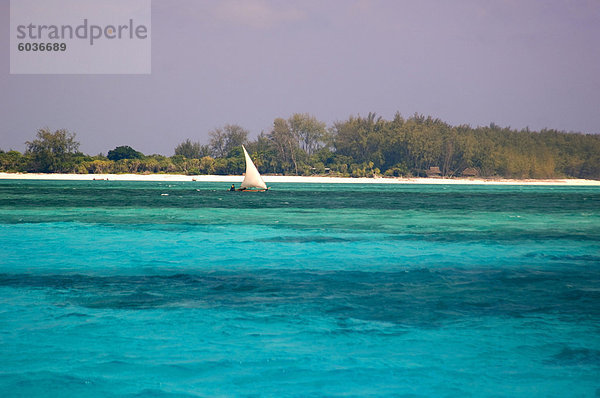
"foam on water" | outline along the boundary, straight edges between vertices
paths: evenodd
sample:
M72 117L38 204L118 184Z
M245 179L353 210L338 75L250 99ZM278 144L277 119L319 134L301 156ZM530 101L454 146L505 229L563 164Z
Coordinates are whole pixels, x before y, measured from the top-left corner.
M599 396L600 386L600 189L592 187L522 187L275 184L267 194L229 193L227 184L181 183L0 181L0 395L5 396L142 396L173 397L208 396Z

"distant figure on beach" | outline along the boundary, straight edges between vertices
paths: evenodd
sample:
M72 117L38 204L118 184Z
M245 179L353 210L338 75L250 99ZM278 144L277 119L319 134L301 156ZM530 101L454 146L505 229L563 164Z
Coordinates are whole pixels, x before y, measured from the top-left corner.
M236 185L232 184L229 190L230 191L235 191L235 186Z

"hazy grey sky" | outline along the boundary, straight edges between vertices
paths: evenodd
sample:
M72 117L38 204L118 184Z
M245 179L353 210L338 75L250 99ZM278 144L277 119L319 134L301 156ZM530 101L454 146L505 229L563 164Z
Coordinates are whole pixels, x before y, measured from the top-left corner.
M130 145L146 154L157 153L172 155L174 146L186 138L207 142L209 130L233 122L248 128L254 136L269 129L275 117L286 117L297 112L307 112L330 124L353 115L373 112L390 119L397 110L406 117L416 112L441 118L453 124L487 125L491 122L515 128L549 128L600 134L600 0L557 1L549 0L391 0L281 1L259 0L152 0L152 75L9 75L9 0L0 0L0 61L0 148L22 150L40 127L64 128L77 133L83 153L104 153L118 145Z

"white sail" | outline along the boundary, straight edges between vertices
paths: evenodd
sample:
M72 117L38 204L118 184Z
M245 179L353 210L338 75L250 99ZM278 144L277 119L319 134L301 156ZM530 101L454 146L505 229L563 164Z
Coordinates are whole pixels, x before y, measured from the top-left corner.
M246 168L245 176L241 185L241 188L252 189L250 188L268 189L260 174L251 159L246 150L242 144L243 151L245 156Z

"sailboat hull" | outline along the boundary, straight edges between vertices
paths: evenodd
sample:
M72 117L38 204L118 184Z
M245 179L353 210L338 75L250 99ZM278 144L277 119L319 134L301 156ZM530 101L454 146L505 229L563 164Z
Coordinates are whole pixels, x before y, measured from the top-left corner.
M253 192L263 192L268 191L269 188L265 188L267 189L236 189L236 191Z

